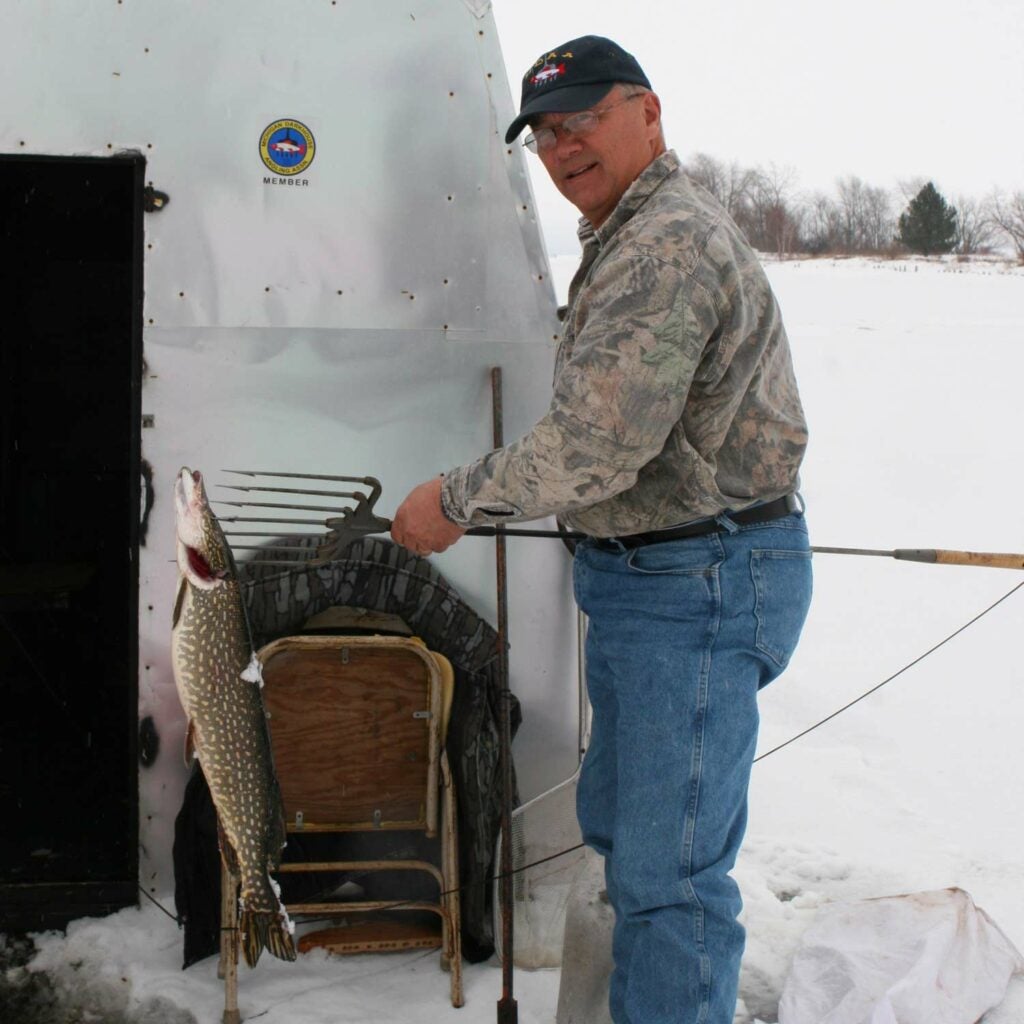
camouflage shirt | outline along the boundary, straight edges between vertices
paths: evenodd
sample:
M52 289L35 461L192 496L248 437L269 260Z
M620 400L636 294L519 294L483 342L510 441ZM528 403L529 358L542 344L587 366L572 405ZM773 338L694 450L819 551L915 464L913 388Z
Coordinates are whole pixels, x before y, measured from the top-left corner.
M570 527L598 537L619 536L676 525L794 492L807 434L780 310L758 259L720 203L684 175L677 156L670 150L653 161L630 186L606 222L597 229L581 220L582 261L571 285L563 337L556 357L553 398L548 412L524 437L444 476L441 499L447 516L460 525L531 519L555 513Z

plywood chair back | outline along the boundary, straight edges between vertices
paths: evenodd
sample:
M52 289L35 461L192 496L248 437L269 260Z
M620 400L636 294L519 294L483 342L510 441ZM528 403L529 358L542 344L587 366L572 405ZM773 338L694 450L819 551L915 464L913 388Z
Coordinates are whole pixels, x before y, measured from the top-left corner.
M274 641L260 652L265 683L264 700L269 716L276 770L283 796L287 826L294 831L362 831L384 829L424 831L428 836L436 835L443 704L441 675L436 658L418 641L397 637L297 636Z

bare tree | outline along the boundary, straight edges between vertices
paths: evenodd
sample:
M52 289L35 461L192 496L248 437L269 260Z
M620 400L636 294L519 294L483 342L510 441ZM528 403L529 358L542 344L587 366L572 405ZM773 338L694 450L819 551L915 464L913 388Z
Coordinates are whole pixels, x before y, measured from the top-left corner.
M772 163L767 169L757 168L752 176L747 211L747 224L743 225L748 238L755 247L764 251L775 251L780 257L792 251L799 236L801 213L796 209L793 197L793 190L798 176L792 167L779 167Z
M847 252L878 252L888 247L893 239L894 227L889 196L885 189L869 187L857 176L848 176L837 181L838 207L840 214L840 247Z
M1018 191L1009 196L996 193L991 199L990 204L992 221L1014 246L1019 261L1024 263L1024 192Z
M954 204L958 213L959 239L957 250L960 254L968 255L983 252L990 248L998 232L998 227L993 221L989 202L978 200L972 197L959 196Z
M803 230L803 244L809 252L818 254L839 251L842 234L842 214L834 199L819 191L804 203Z
M883 187L866 187L864 199L864 216L863 233L867 250L880 251L888 249L892 244L895 233L895 222L889 194Z
M744 168L735 162L728 165L705 153L696 153L684 167L686 174L712 194L738 223L742 220L749 204L755 176L755 172Z

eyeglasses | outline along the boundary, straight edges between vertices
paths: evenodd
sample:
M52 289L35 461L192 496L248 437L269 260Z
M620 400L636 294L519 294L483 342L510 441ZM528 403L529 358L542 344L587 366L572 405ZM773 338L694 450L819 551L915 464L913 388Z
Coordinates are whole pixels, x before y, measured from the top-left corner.
M601 117L616 107L640 97L644 93L637 93L615 102L599 110L588 110L573 114L556 126L539 128L525 137L523 145L533 153L538 153L551 150L557 144L557 133L561 132L568 136L588 134L597 128Z

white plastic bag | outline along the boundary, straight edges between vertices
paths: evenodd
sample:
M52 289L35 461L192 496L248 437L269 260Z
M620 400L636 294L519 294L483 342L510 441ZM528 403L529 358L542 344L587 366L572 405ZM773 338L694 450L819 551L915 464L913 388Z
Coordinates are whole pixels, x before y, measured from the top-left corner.
M788 975L779 1009L779 1024L975 1024L984 1013L1002 1001L1012 974L1024 967L1020 953L983 910L976 907L968 892L954 888L823 907L803 937Z

